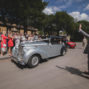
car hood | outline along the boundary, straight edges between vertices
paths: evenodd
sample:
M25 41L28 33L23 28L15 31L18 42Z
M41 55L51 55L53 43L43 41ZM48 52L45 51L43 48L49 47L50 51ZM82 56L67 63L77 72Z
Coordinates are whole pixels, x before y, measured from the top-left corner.
M23 46L29 46L42 45L46 45L47 43L40 41L34 41L32 42L28 41L24 41L23 43L22 41L20 45Z

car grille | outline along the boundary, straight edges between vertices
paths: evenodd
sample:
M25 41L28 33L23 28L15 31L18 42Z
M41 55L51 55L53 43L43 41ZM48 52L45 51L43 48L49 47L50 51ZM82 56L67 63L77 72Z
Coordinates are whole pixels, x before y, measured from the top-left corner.
M23 54L23 47L20 45L18 50L19 54L19 56L22 56Z

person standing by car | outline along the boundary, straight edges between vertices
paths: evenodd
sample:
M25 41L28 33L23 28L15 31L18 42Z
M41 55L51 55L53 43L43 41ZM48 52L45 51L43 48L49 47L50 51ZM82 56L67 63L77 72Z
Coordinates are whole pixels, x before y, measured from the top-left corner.
M25 34L20 34L20 41L22 42L27 40L25 36L23 35Z
M9 50L8 48L9 56L12 56L12 47L14 46L12 34L13 33L9 33L8 38L8 44Z
M87 54L88 54L88 62L87 60L88 64L88 70L83 73L89 74L89 34L82 30L82 25L80 24L79 28L79 32L83 34L84 36L88 38L88 41L86 46L84 50L84 53Z
M33 39L34 40L38 40L38 35L39 34L35 33Z
M32 34L30 34L30 37L29 35L28 40L32 42L34 38L34 35Z
M21 38L19 33L17 32L14 38L15 38L15 47L18 47L20 44L20 40Z
M85 48L87 44L87 38L84 36L82 43L83 48Z
M1 51L1 42L2 38L1 37L2 33L0 31L0 53Z
M6 50L6 42L7 36L6 38L5 34L4 32L1 36L1 55L2 57L4 52L5 54Z

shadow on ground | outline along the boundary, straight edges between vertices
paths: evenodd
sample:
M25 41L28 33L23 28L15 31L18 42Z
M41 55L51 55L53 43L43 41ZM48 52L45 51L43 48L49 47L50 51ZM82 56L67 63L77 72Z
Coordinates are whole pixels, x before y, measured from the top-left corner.
M85 73L76 68L66 66L65 68L59 66L55 66L58 68L66 71L72 73L70 74L74 74L84 78L89 79L89 75L85 74L83 74Z
M22 69L29 68L26 64L25 66L19 64L12 60L10 61L15 64L18 68ZM48 59L41 60L40 63L41 64L46 62L50 60L53 60L54 58L61 57L60 55L58 56L52 57ZM31 69L31 68L30 67L30 69Z
M16 61L11 60L11 62L15 64L18 68L23 69L24 69L28 68L33 69L31 68L26 65L22 65L18 63L14 62ZM48 61L48 59L47 59L40 61L40 64L44 63Z
M15 64L17 67L21 69L28 68L27 66L23 66L19 64L12 60L10 61Z

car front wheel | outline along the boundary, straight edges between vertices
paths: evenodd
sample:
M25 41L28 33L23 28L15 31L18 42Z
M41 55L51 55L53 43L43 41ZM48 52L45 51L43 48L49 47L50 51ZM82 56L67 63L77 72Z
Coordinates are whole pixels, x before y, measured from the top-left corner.
M38 55L34 55L29 59L28 63L28 67L32 68L37 66L38 65L40 60L40 56Z

